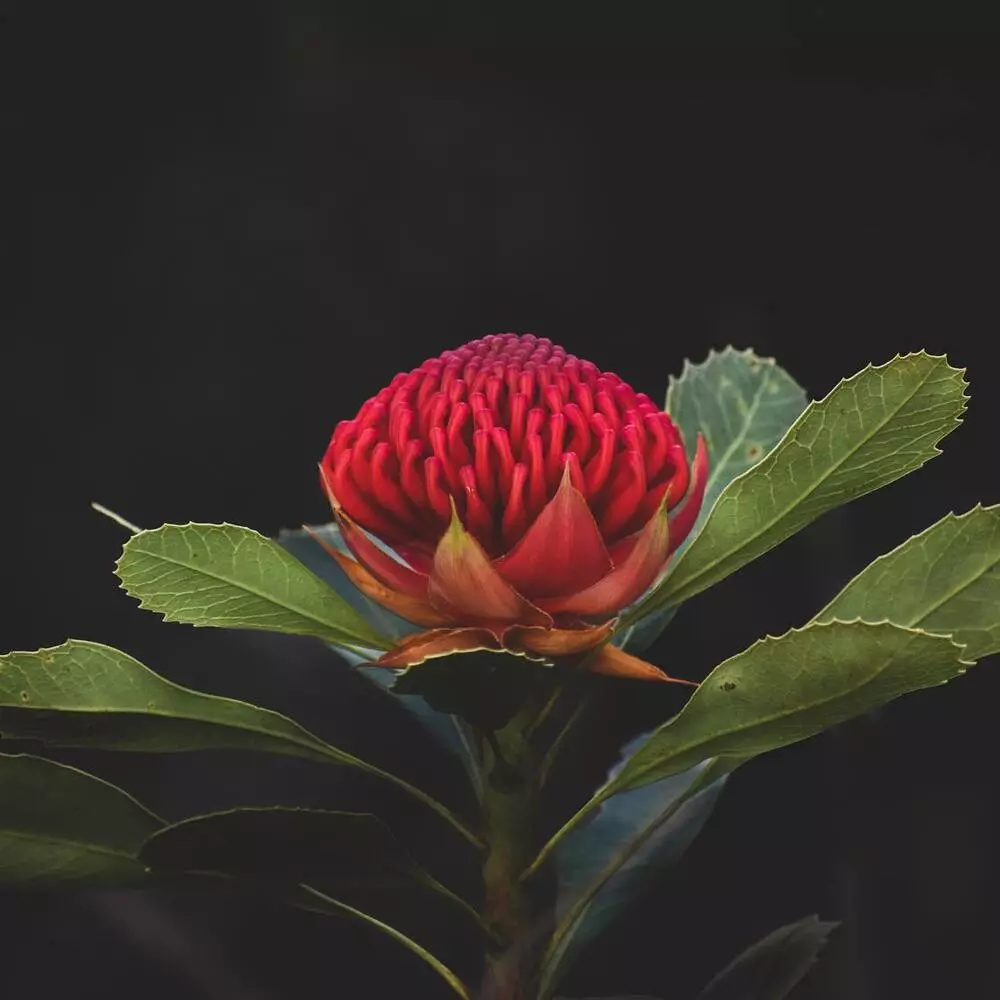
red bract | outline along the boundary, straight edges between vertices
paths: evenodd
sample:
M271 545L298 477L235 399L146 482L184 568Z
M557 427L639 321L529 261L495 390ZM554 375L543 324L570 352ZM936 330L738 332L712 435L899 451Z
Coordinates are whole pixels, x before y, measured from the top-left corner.
M322 479L345 540L357 560L331 552L361 591L408 620L424 627L378 661L387 666L408 666L434 655L475 648L502 648L538 656L586 658L588 669L664 679L662 672L608 644L616 613L648 589L691 529L701 507L707 476L707 454L701 436L690 466L681 436L668 415L621 379L571 355L545 338L505 334L484 337L402 374L336 428L321 465ZM367 533L393 548L400 558L387 554Z

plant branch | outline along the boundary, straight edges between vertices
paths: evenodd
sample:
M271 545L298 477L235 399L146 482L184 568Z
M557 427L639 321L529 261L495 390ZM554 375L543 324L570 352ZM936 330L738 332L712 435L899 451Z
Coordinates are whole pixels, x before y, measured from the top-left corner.
M299 888L328 907L353 917L382 931L422 959L444 979L456 994L466 1000L472 1000L469 990L457 975L432 954L412 939L395 928L360 910L333 898L306 884L300 884Z

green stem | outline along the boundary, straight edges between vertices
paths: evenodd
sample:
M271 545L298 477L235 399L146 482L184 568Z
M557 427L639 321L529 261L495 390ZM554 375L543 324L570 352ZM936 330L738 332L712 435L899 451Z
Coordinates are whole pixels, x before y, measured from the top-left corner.
M471 995L468 989L458 976L433 955L412 939L395 928L362 911L325 894L307 884L300 884L300 888L306 893L320 901L326 906L366 923L380 930L417 955L436 971L463 1000L471 1000Z
M483 868L484 896L483 919L505 943L505 947L487 953L487 978L491 1000L528 1000L528 983L533 976L531 938L535 920L534 889L519 881L519 875L530 858L536 820L537 784L535 764L530 746L524 738L524 719L516 719L502 731L488 734L486 740L486 775L483 804L488 851Z

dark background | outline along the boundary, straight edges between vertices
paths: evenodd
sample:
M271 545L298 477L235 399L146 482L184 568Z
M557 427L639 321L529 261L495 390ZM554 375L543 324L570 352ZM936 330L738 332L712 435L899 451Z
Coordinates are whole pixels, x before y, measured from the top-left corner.
M454 801L462 795L458 770L401 715L376 715L377 696L314 642L164 626L119 591L111 571L123 532L87 507L99 499L139 524L227 520L270 532L327 517L314 469L332 428L397 372L478 335L509 329L546 335L658 397L684 361L731 342L775 356L817 397L868 362L925 347L969 368L972 398L966 423L926 469L821 521L685 608L651 657L694 678L757 638L803 622L871 558L948 512L1000 499L996 441L1000 145L996 25L986 4L823 3L585 4L288 3L232 5L24 5L7 21L9 221L11 239L3 391L4 606L1 647L30 649L78 636L116 644L180 682L265 703ZM756 762L739 773L686 862L589 951L563 988L568 996L634 992L688 998L735 952L773 927L812 912L845 922L799 997L842 1000L1000 996L996 664L987 660L961 682L902 700L874 716ZM168 896L7 894L0 898L0 993L13 998L444 998L448 992L420 963L371 931L235 900ZM249 756L154 759L83 753L69 758L120 782L170 818L227 804L277 800L386 810L426 855L465 869L448 834L393 794L340 770ZM615 732L668 713L671 705L618 689L607 697ZM432 916L425 934L455 961L463 946ZM596 779L602 763L580 747L578 787Z

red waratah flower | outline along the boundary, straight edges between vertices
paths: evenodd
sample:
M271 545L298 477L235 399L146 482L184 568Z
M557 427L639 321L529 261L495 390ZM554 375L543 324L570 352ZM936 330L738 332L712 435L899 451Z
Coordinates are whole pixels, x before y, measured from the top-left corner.
M547 658L575 658L597 672L668 680L663 672L609 644L617 612L638 598L653 583L697 519L707 480L707 453L701 436L690 466L681 436L668 415L621 379L571 355L545 338L507 334L484 337L396 376L390 385L364 404L355 418L338 423L319 469L343 537L356 559L329 550L355 585L369 597L422 628L377 661L387 667L411 666L433 656L479 648L500 649ZM399 555L394 559L372 536Z

